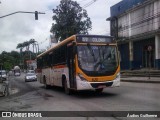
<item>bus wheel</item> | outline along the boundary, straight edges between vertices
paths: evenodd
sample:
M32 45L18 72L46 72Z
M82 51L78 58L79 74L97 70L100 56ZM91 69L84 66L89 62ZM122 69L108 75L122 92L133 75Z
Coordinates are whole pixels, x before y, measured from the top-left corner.
M103 89L104 88L98 88L100 89L95 89L96 93L102 93Z
M48 85L45 83L44 85L45 89L49 89L50 87L50 85Z
M8 96L9 94L7 86L6 87L4 92L4 96Z
M49 89L50 87L50 85L47 85L45 77L44 78L44 85L45 89Z
M70 95L71 94L71 90L69 89L67 85L67 81L65 79L64 85L64 89L66 94Z

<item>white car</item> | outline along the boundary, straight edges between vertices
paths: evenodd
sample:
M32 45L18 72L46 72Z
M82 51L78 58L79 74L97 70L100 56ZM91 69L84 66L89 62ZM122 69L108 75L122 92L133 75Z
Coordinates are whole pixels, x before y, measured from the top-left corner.
M20 72L15 72L15 76L20 76Z
M28 70L28 73L35 73L35 71L33 70Z
M27 73L25 77L25 82L33 81L37 81L37 77L35 73Z
M5 78L3 79L7 79L7 74L5 70L0 70L0 77Z

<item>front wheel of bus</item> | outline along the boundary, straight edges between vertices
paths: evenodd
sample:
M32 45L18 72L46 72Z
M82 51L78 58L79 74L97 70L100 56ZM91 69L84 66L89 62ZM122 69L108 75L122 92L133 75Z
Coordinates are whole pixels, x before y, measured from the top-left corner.
M66 94L70 95L71 94L71 90L69 89L67 85L67 81L65 79L64 85L64 89Z
M104 88L100 88L95 90L97 94L98 93L102 93L103 89Z
M49 89L50 87L50 85L48 85L45 83L44 85L45 89Z

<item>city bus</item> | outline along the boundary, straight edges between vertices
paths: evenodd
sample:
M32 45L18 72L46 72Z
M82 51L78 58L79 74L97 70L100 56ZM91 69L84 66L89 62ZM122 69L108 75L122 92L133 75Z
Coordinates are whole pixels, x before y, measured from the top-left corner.
M40 83L44 84L45 88L49 88L51 86L56 86L63 87L66 94L70 94L73 90L77 91L82 90L94 90L99 93L103 91L104 88L109 87L115 87L120 86L120 65L119 54L116 41L113 37L109 36L93 35L73 35L54 46L37 56L37 78Z

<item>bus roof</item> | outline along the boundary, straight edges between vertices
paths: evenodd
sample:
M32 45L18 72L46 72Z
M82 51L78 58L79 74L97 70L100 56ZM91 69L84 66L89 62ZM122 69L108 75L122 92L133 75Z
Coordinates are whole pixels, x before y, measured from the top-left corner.
M46 51L37 56L37 58L41 57L46 54L59 47L60 46L65 44L71 41L75 41L73 40L77 39L76 42L85 42L81 40L82 37L97 38L106 38L107 36L108 40L103 41L105 42L108 41L106 42L111 42L113 41L109 38L114 38L112 36L98 35L89 35L75 34L77 35L72 35L72 36L66 39L61 42L60 42L55 46L52 47ZM94 42L89 39L90 40L86 42Z
M37 58L41 57L46 54L50 52L56 48L69 42L75 40L76 35L72 35L72 36L66 39L61 42L57 43L57 45L52 47L46 51L37 56Z
M113 38L113 36L101 35L89 35L85 34L87 35L81 34L76 34L77 37L81 36L86 37L90 36L91 37L108 37Z

